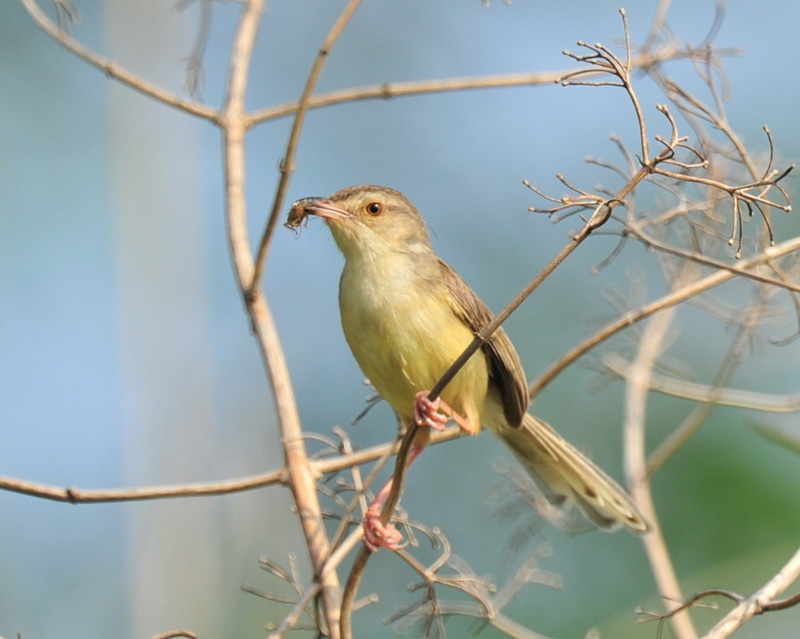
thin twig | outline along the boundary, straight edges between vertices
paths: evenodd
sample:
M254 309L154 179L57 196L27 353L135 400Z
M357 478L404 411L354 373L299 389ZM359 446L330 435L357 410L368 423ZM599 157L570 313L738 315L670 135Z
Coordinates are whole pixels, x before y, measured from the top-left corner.
M209 482L160 486L113 489L86 489L62 487L6 477L0 477L0 489L54 501L76 504L104 503L185 497L194 497L235 493L280 484L286 484L288 475L285 467L276 470L241 478ZM394 441L351 453L309 462L313 476L335 472L370 462L395 453L400 442ZM453 426L442 432L433 433L429 445L434 445L462 437L463 433L459 427Z
M342 89L313 96L309 99L308 108L314 109L365 100L382 100L394 98L459 91L481 90L499 88L551 85L575 70L558 70L546 72L531 72L403 82L387 82L382 84ZM294 101L273 106L255 112L249 117L248 126L254 126L261 123L293 115L300 107L300 101ZM666 48L634 57L631 61L632 68L648 68L659 63L676 57L676 51L672 48ZM596 71L588 74L599 75L606 72Z
M319 579L315 579L304 591L293 607L267 639L280 639L296 625L305 610L309 606L320 590L320 584ZM363 527L359 526L340 544L327 560L321 572L321 577L325 577L330 572L335 570L363 537Z
M0 490L4 490L55 501L76 504L104 503L218 495L246 491L283 482L286 478L286 471L282 469L245 478L203 483L119 489L90 489L68 488L48 485L22 480L4 477L0 477Z
M675 602L683 599L679 583L656 513L647 472L645 435L646 407L652 369L663 348L666 336L677 309L673 306L657 315L649 322L642 335L635 360L632 364L626 387L624 434L624 465L629 489L632 497L651 524L651 530L642 539L661 597L668 610L675 606ZM670 622L678 639L695 639L698 635L688 613L670 615ZM688 265L684 270L683 277L690 278L693 267ZM677 280L674 285L679 286L681 281Z
M753 302L745 311L738 330L731 340L731 344L713 382L709 400L695 407L683 422L647 459L647 476L652 477L657 470L704 424L717 404L721 387L729 382L743 360L747 345L753 337L753 333L763 315L766 295L765 286L756 288Z
M355 560L344 589L341 610L341 639L352 639L352 614L353 606L361 580L372 553L366 544L362 544L361 548ZM381 510L380 520L385 526L389 521L399 502L403 487L408 455L419 427L412 421L402 440L396 459L392 489Z
M309 107L310 99L331 49L362 0L350 0L334 24L321 45L305 84L295 116L284 158L280 166L281 176L275 194L271 211L258 248L252 282L248 289L251 296L260 285L270 241L278 219L282 215L283 204L291 176L295 169L295 158L302 130Z
M800 550L799 548L786 564L758 591L744 600L732 610L709 631L701 639L724 639L729 636L754 616L770 609L770 604L793 583L800 577ZM796 596L789 600L793 606L798 603Z
M173 630L157 634L150 639L174 639L182 637L188 639L199 639L199 635L189 630L182 629L178 630Z
M645 233L640 225L632 224L627 227L626 234L642 241L646 246L671 255L684 258L692 262L712 267L717 270L723 270L760 283L782 288L796 293L800 292L800 285L783 278L775 278L744 268L742 263L733 264L705 256L696 251L689 251L666 243L659 240L652 235Z
M575 361L612 336L650 316L658 312L697 296L739 275L748 275L749 270L777 257L800 251L800 238L794 238L767 249L763 252L740 262L735 269L719 271L687 285L618 318L573 348L542 372L529 386L529 395L534 398L556 377Z
M791 413L800 412L800 392L778 395L716 386L688 381L653 373L650 380L650 390L666 395L701 403L713 403L722 406L773 413ZM630 363L616 353L605 353L602 358L604 367L620 377L627 378Z
M490 337L502 324L546 279L583 241L587 239L592 232L603 225L611 216L615 207L621 203L625 197L649 172L643 168L618 194L615 198L609 199L597 206L592 216L577 234L573 236L568 244L553 258L493 320L477 333L474 339L440 379L431 391L428 397L432 400L436 399L463 366L476 351L487 342Z
M219 113L216 109L191 100L187 100L152 84L121 67L115 62L102 57L82 44L60 28L45 15L34 0L19 0L23 7L34 22L41 30L72 53L117 81L146 96L154 99L168 106L177 108L189 114L203 118L216 123Z

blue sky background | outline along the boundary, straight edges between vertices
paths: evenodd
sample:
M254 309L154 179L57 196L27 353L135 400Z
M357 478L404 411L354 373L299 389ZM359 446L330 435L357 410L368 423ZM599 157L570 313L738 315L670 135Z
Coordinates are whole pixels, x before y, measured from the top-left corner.
M15 1L0 7L0 474L59 486L112 487L223 479L277 468L281 457L269 390L232 276L222 211L220 135L212 126L134 94L73 57L36 29ZM362 102L314 111L308 117L287 202L358 183L384 183L406 192L429 222L437 249L494 309L500 309L564 243L573 220L556 226L526 210L539 202L520 184L524 178L560 196L557 171L584 185L613 179L583 163L585 155L615 159L610 133L634 141L634 119L621 91L553 85ZM208 636L260 637L284 609L239 591L243 582L274 591L282 587L256 566L260 554L285 564L287 552L296 552L307 580L304 552L283 488L210 499L74 507L0 492L0 637L144 637L181 626ZM751 415L720 408L702 432L665 467L653 489L685 593L713 585L748 593L777 570L796 544L798 458L754 433ZM329 58L317 92L383 82L560 69L572 66L560 53L578 41L614 43L622 36L616 2L423 2L363 3ZM385 441L394 433L392 415L382 406L357 427L348 426L367 393L340 331L335 295L341 260L324 226L312 221L299 238L280 228L274 241L263 286L281 333L304 426L319 433L342 424L362 447ZM654 625L633 626L635 606L657 606L640 542L628 534L567 536L551 533L554 556L542 565L565 579L563 592L526 587L507 612L546 636L583 636L594 625L606 636L653 637ZM716 44L743 49L744 55L726 61L729 120L760 158L765 150L762 124L771 126L783 166L798 156L796 39L800 8L794 1L729 2ZM500 444L486 435L426 452L409 478L404 504L419 520L445 528L457 551L479 573L507 577L521 558L507 547L513 524L498 519L486 496L501 483L492 466L505 454ZM563 267L507 324L531 378L614 312L602 295L612 288L625 294L632 276L644 278L649 299L662 289L653 257L634 246L598 277L588 270L609 253L614 240L599 237ZM71 32L84 43L163 87L182 92L186 59L198 27L199 6L176 12L170 2L78 3L83 20ZM255 109L298 97L318 47L343 3L268 2L250 78L248 106ZM620 478L619 431L624 388L618 382L598 390L592 370L575 366L537 399L536 411ZM248 197L251 232L256 239L269 209L290 124L286 119L259 126L248 137ZM413 578L389 553L380 553L361 591L380 591L383 602L359 614L357 629L372 636L395 636L379 622L411 599L405 587ZM726 343L718 325L688 314L671 352L702 381L712 376ZM785 394L798 389L797 351L762 345L735 381L737 386ZM221 103L237 4L215 6L201 96L211 106ZM668 22L682 41L701 42L714 16L713 2L675 1ZM654 397L651 406L652 438L657 443L692 408L684 403ZM740 636L778 636L798 623L796 611L756 620ZM645 37L656 3L627 5L634 42ZM795 213L777 221L778 241L796 235L800 226ZM654 122L658 92L643 78L640 93ZM452 624L452 636L478 629L463 621ZM796 429L796 414L769 422ZM712 623L717 613L699 612L698 624ZM781 337L792 330L784 325L766 330Z

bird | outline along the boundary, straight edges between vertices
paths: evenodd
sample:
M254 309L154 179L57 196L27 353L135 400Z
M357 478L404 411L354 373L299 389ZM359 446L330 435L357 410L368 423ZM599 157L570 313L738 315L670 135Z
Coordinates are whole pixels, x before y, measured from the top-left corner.
M503 327L497 329L432 402L427 394L494 315L450 265L436 255L424 220L411 201L396 189L375 185L360 185L343 188L329 197L308 197L293 203L286 225L296 229L311 215L323 218L345 260L339 283L339 302L342 328L348 344L364 375L394 410L401 423L407 427L414 423L420 426L409 453L407 466L417 457L430 439L430 429L442 430L446 421L453 420L469 435L487 428L508 446L550 502L566 510L576 503L590 521L605 531L625 527L638 534L649 531L649 523L626 492L616 482L542 420L530 414L526 376L517 352ZM364 539L370 550L399 548L403 536L393 525L380 522L380 509L391 488L391 480L375 497L364 517Z

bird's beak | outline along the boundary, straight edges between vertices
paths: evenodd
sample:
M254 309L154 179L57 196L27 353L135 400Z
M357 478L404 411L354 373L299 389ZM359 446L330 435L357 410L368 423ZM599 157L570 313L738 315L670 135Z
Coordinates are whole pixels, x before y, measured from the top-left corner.
M334 204L330 199L319 197L303 198L294 204L296 206L300 205L305 209L307 214L312 214L329 219L340 219L352 217L352 214L343 208Z
M308 215L316 215L327 220L338 220L347 219L353 217L348 211L326 198L320 197L311 197L298 200L293 204L288 217L287 226L296 227L303 223L303 222Z

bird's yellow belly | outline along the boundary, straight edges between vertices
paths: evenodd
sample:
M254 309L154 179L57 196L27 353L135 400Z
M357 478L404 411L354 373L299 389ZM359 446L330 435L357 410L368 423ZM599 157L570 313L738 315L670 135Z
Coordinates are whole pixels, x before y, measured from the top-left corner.
M349 345L364 374L404 421L412 419L415 396L418 392L431 389L472 340L474 335L452 311L447 301L432 291L421 291L411 283L384 281L380 287L364 286L364 277L354 281L343 275L340 292L340 307L344 332ZM479 349L442 392L442 399L467 419L475 432L480 429L479 415L487 389L488 377L484 355ZM394 286L390 292L386 286Z

